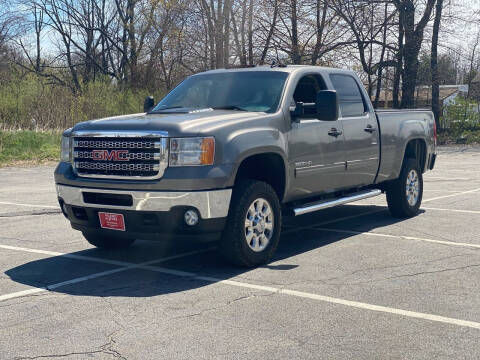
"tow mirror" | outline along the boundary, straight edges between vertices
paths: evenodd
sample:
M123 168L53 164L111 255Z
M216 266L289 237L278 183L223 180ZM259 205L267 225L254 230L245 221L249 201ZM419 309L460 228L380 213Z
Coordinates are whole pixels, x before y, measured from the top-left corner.
M317 118L320 120L330 121L334 121L338 119L339 113L338 97L336 91L330 90L322 90L317 93L316 106Z
M153 96L148 96L145 98L144 105L144 112L148 112L153 108L155 104Z

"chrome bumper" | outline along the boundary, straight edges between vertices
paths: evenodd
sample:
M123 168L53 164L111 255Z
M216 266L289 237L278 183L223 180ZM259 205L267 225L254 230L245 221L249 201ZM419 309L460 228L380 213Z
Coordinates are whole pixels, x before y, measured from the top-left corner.
M169 211L172 207L179 206L188 206L195 207L199 212L202 219L206 219L226 217L228 214L232 190L228 189L205 191L179 192L141 191L109 190L102 189L84 188L61 185L56 184L56 188L58 197L63 199L66 204L76 206L127 210L146 211ZM117 194L131 195L134 203L130 206L122 206L86 203L85 204L82 192L87 192Z

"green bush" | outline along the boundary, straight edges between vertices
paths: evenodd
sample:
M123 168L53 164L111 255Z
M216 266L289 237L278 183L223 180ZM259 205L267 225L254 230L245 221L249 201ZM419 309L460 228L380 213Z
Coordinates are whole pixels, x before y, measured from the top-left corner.
M478 109L479 104L475 101L469 100L462 97L458 96L453 103L445 107L440 122L443 128L450 129L455 131L472 130L480 129L480 116Z
M439 135L439 139L440 143L451 143L464 142L468 144L480 143L480 115L477 109L479 105L476 101L466 99L461 97L457 97L454 102L446 107L440 120L440 123L442 130Z
M0 129L13 130L23 129L38 130L64 129L72 126L76 123L87 120L117 115L142 112L145 96L150 95L146 89L129 89L113 83L107 78L98 80L84 85L80 93L74 94L69 88L51 84L45 79L32 74L12 75L7 81L0 81Z

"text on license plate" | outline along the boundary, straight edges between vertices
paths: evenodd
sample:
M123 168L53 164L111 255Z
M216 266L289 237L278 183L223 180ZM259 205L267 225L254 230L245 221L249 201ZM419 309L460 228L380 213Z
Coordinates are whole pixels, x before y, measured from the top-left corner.
M114 230L125 231L125 225L124 218L123 214L110 213L104 212L99 212L98 215L99 215L100 225L102 228Z

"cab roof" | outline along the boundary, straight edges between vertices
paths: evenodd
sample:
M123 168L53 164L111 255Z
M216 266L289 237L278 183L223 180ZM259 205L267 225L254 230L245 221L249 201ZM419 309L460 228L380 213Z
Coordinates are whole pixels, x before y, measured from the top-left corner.
M313 71L328 71L330 72L335 70L350 71L336 68L326 67L307 65L276 65L272 67L271 65L261 65L257 66L252 66L224 69L225 68L220 69L208 70L197 74L212 74L216 73L239 72L271 71L278 72L283 72L292 73L299 70L308 70L309 68Z

